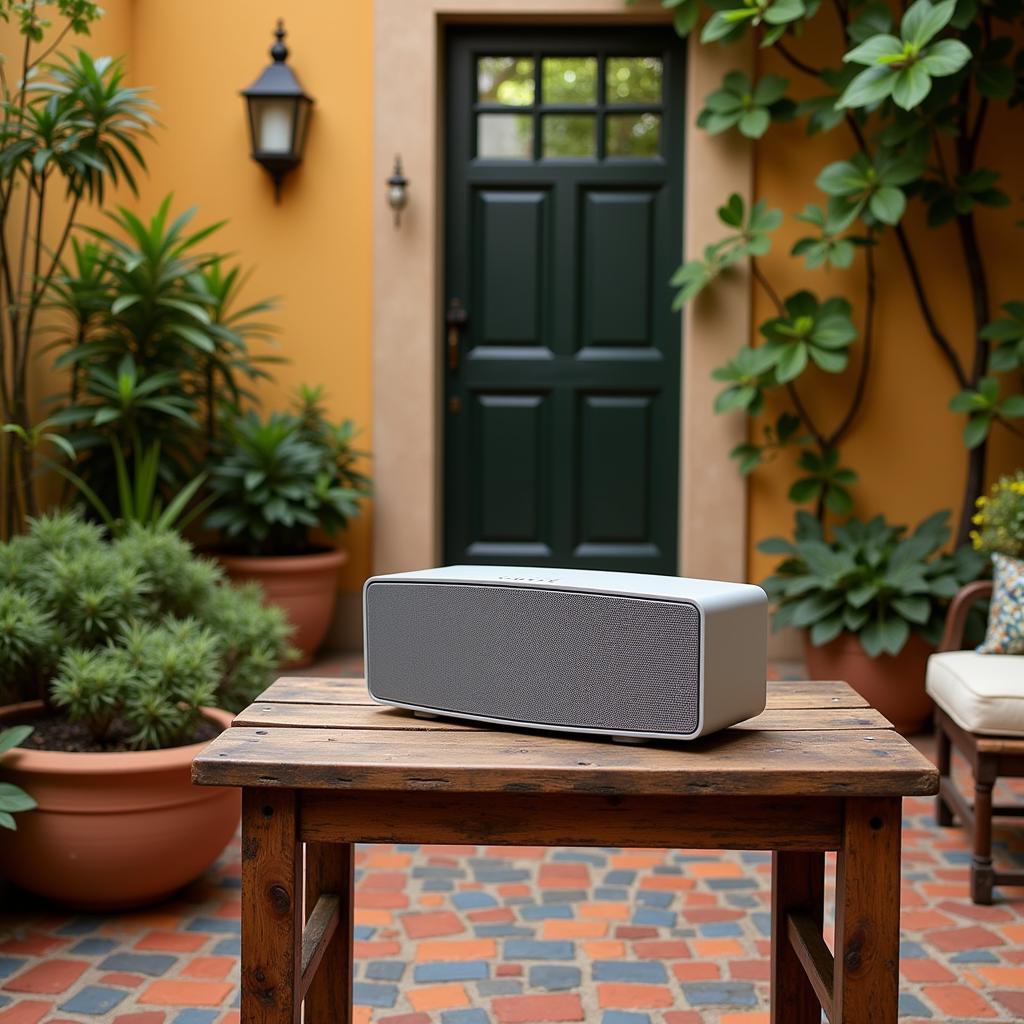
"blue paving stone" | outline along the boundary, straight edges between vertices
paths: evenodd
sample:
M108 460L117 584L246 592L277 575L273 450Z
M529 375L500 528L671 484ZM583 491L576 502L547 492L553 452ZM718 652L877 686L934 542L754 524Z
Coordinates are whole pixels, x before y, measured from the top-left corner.
M375 931L374 927L363 925L361 926L357 925L354 928L353 932L355 940L362 941L369 940L373 935Z
M592 966L594 981L603 982L657 984L667 983L668 977L664 964L658 961L595 961Z
M602 1024L649 1024L650 1018L648 1014L639 1013L615 1010L604 1011L602 1018Z
M672 856L672 860L682 864L694 862L701 862L714 861L718 859L718 855L707 853L694 853L692 854L676 854Z
M635 910L631 918L633 925L653 925L663 927L674 927L677 915L673 912L647 907Z
M214 918L200 917L190 921L185 930L192 932L223 933L231 933L240 934L240 921L224 918Z
M234 938L227 938L219 941L213 948L213 953L217 955L240 956L240 939Z
M24 958L0 956L0 979L9 977L22 968L28 961Z
M97 929L102 922L100 920L88 918L79 918L66 923L56 930L56 934L67 936L77 936L89 934Z
M535 932L533 928L504 923L474 925L474 932L477 937L484 938L513 938L534 936Z
M68 953L86 956L100 956L108 954L118 946L118 942L111 939L87 938L80 941L70 948Z
M654 865L652 872L653 874L664 875L672 875L677 876L682 874L682 869L677 866L664 864Z
M480 996L485 997L504 995L519 995L522 991L523 987L521 982L513 979L502 978L477 982L476 987Z
M700 932L703 937L734 937L742 935L742 929L739 922L729 921L721 922L706 922L700 926Z
M516 939L511 939L504 944L504 960L573 960L575 953L574 943L570 941L551 941Z
M481 980L486 979L489 973L488 963L484 961L463 961L459 962L435 962L416 965L414 973L414 979L416 983L434 983Z
M924 958L928 955L922 946L917 942L906 940L901 940L899 955L901 959L915 959Z
M353 986L353 1001L354 1005L388 1008L393 1007L397 1001L398 989L396 985L371 984L363 982L356 982Z
M221 888L240 890L241 888L241 877L228 877L221 880L219 884Z
M753 1006L758 1004L754 984L735 982L701 982L699 983L687 983L682 986L686 998L691 1006L723 1005Z
M771 854L759 851L745 851L740 853L740 860L744 863L752 864L767 863L771 861Z
M498 901L490 894L479 891L457 892L452 899L453 904L460 910L465 910L494 907L498 905Z
M397 844L395 848L397 852L415 852L419 850L419 844Z
M602 887L597 887L594 891L594 899L599 900L615 902L627 900L629 896L628 890L622 888Z
M473 870L475 880L482 883L501 883L525 881L529 879L531 872L527 869L499 868L488 868L480 867Z
M978 949L963 951L955 954L950 957L950 962L955 963L998 963L998 957L989 950Z
M725 902L729 907L744 908L748 908L760 905L760 902L755 897L748 894L740 893L729 894L725 898Z
M149 976L160 976L166 973L178 960L175 956L160 954L150 954L121 952L108 957L99 965L101 969L112 971L120 971L143 974Z
M428 879L422 886L423 891L428 892L452 892L454 889L454 882L446 879Z
M898 999L898 1015L928 1019L933 1017L932 1012L916 996L906 993L900 993Z
M551 904L547 905L523 905L519 911L524 920L571 919L574 915L572 907L565 904Z
M542 903L563 903L584 902L589 901L590 895L587 890L545 890L542 894Z
M636 897L638 903L645 905L666 908L671 905L675 897L675 893L663 891L641 890Z
M636 878L637 872L632 870L616 869L608 872L604 878L604 883L610 885L632 885Z
M740 878L710 878L705 880L711 889L717 891L757 888L759 883L754 879Z
M66 1012L87 1015L101 1015L110 1012L127 997L128 993L121 990L99 986L87 986L79 991L70 999L60 1005L60 1009Z
M560 862L578 862L587 863L596 866L605 866L607 863L607 857L601 854L590 852L575 850L560 850L553 853L550 860Z
M366 965L365 975L368 980L389 981L399 981L403 976L406 964L400 961L372 961Z
M12 1002L12 997L0 994L0 1009L8 1005L8 1004Z
M235 1009L240 1009L240 990L235 992L235 994L230 1004L230 1008Z
M465 871L460 868L455 867L433 866L417 866L412 869L412 878L438 878L459 879L465 877Z
M762 936L767 937L771 937L771 917L770 913L762 912L755 912L749 916Z
M972 853L965 851L945 851L943 854L944 859L949 863L958 865L969 864L972 859Z
M563 991L577 988L581 982L581 972L579 968L567 966L535 965L530 967L528 978L531 987L544 989L548 991Z
M220 1010L190 1009L185 1009L178 1013L174 1019L174 1024L212 1024L220 1014Z
M441 1016L441 1024L490 1024L490 1018L485 1010L477 1008L468 1008L442 1011Z
M671 936L679 938L691 938L697 936L697 930L693 927L688 927L686 928L673 928L670 932Z

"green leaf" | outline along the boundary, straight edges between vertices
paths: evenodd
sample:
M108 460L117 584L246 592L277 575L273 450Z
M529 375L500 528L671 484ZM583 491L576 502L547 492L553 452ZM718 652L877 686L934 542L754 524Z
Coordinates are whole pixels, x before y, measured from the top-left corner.
M972 449L978 447L987 438L990 428L992 418L991 414L981 414L972 417L964 428L963 433L963 441L967 448Z
M703 44L721 40L734 30L734 23L726 18L724 11L716 11L705 25L701 33L700 40Z
M803 16L806 12L803 0L775 0L764 14L764 21L771 25L783 25L797 20Z
M890 35L879 35L869 39L844 55L843 60L845 62L871 66L875 65L880 57L894 56L902 53L903 47L901 42L897 37Z
M762 107L747 110L738 121L738 128L741 134L748 138L757 139L762 137L770 125L771 119L769 111Z
M835 615L814 624L810 632L811 643L815 646L821 646L828 643L834 639L843 631L844 625L843 615Z
M772 74L766 74L758 80L752 94L753 104L760 106L771 106L783 97L789 85L789 81L783 77Z
M835 105L839 108L866 107L880 102L891 94L895 83L895 76L888 67L870 67L859 73L846 88Z
M822 492L822 482L814 478L806 478L795 481L788 493L789 500L797 504L805 504L817 500Z
M900 29L902 39L918 49L926 45L939 32L949 24L956 6L955 0L944 0L934 5L928 0L917 0L907 10L902 19Z
M892 91L892 97L897 106L905 110L913 109L929 94L931 87L931 79L928 72L920 61L909 65L895 74L895 80ZM918 2L927 2L927 0L918 0Z
M18 812L30 810L37 806L35 800L22 790L12 784L0 782L0 811L11 812Z
M1017 418L1024 417L1024 395L1014 395L1005 399L1001 404L999 408L999 413L1003 416L1011 418Z
M958 40L943 39L930 46L919 62L924 67L928 74L937 77L947 76L957 72L968 63L971 58L971 52L967 46Z
M927 597L921 596L895 597L891 603L893 608L906 619L917 624L925 624L931 616L931 604Z
M776 365L776 377L780 383L785 383L798 377L806 369L808 358L808 351L806 345L802 343L794 343L784 347Z
M33 727L29 725L21 725L8 728L4 730L0 730L0 754L20 745L33 731Z
M899 222L905 210L906 204L906 198L901 189L893 186L883 186L873 193L868 202L868 208L873 216L882 223L893 225Z

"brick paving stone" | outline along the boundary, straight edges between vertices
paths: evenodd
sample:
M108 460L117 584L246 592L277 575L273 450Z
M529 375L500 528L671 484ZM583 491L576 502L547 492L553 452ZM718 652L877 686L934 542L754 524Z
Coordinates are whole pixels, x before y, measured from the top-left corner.
M74 984L90 967L89 962L56 959L41 961L28 969L7 979L3 986L5 991L40 994L59 994L64 992Z

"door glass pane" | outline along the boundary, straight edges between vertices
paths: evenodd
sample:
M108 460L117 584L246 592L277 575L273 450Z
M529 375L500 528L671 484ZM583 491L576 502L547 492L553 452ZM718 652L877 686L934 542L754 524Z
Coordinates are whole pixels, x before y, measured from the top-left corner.
M607 90L607 103L657 103L661 102L663 69L661 59L654 57L609 57L606 64Z
M594 104L597 100L597 57L547 57L542 59L542 99L544 103L569 103Z
M543 117L543 156L547 158L569 158L592 157L596 155L596 119L594 115L586 114L550 114Z
M477 117L477 156L482 157L512 159L531 159L533 154L533 118L528 114L481 113Z
M625 157L640 158L657 156L660 151L660 139L661 115L643 112L642 114L609 114L606 119L606 155L614 157Z
M508 57L485 56L477 60L477 88L478 100L484 102L494 102L512 106L528 106L533 103L535 87L534 78L534 62L532 58L506 56Z

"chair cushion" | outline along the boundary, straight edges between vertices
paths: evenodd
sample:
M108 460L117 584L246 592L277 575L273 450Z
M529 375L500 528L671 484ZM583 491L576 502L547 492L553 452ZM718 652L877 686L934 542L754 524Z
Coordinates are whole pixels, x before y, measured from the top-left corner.
M997 553L993 555L994 585L985 639L977 649L979 653L1008 655L1013 654L1024 655L1024 561Z
M987 735L1024 736L1024 658L1018 655L1002 655L980 654L973 651L955 651L931 655L927 666L926 689L932 698L956 723L969 732Z

